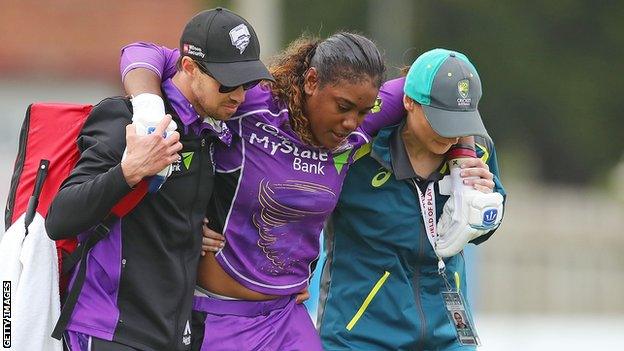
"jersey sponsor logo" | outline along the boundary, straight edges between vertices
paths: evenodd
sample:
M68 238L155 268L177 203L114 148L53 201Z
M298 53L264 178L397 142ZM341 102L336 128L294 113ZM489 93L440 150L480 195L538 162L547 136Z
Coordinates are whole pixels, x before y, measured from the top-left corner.
M372 178L371 185L374 187L379 187L386 183L390 177L392 173L391 171L383 169Z
M299 171L307 173L322 175L325 175L324 170L325 165L322 165L321 162L311 163L306 162L302 161L303 160L299 158L295 158L292 165L293 169Z
M489 209L484 212L483 217L483 225L486 226L490 226L494 224L497 218L498 213L497 209Z
M171 168L172 166L172 172L180 172L186 170L188 171L190 169L192 161L194 154L194 152L182 152L181 155L181 159L176 161L172 163Z
M270 155L275 155L278 151L284 154L292 154L293 158L292 165L293 170L308 173L320 175L325 175L325 168L326 164L329 159L329 155L326 151L314 150L301 150L289 140L285 137L279 134L280 132L276 127L262 122L258 122L254 125L263 131L281 140L278 141L271 140L268 135L264 135L260 136L253 131L249 138L249 143L259 145L265 149L269 150Z
M249 44L251 35L246 25L244 24L240 24L232 29L229 33L232 45L236 47L239 51L241 55Z
M346 163L347 163L348 159L349 154L350 156L351 150L347 150L347 151L341 153L333 156L334 165L336 169L338 174L340 174L343 167Z
M174 162L173 162L171 166L172 168L172 173L175 172L180 172L181 170L181 160L179 160Z
M194 152L183 152L182 155L182 161L186 169L189 170L193 158Z
M191 341L191 330L189 320L187 320L183 335L182 339L182 343L187 346L190 345Z
M204 54L202 48L195 46L191 44L185 44L187 43L183 44L183 52L186 54L203 58L205 57L205 52Z

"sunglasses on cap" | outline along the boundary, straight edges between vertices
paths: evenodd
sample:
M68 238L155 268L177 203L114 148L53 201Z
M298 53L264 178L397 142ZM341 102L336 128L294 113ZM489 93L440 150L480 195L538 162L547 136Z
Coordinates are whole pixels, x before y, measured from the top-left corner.
M245 91L251 89L257 85L260 81L259 80L255 80L255 81L248 82L238 86L229 86L223 85L219 83L220 84L219 89L219 93L225 94L230 93L234 91L239 88L239 86L242 86ZM209 72L207 68L197 61L193 60L200 70L202 72L207 75L216 80L216 78Z

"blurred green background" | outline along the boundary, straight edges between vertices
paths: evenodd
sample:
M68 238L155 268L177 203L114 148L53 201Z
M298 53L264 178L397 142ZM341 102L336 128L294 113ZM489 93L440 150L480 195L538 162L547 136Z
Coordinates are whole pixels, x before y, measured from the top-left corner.
M435 47L451 48L466 53L477 67L482 79L484 95L479 107L488 128L504 155L504 162L526 162L513 169L544 182L606 187L605 177L622 159L624 147L624 119L620 115L624 109L621 88L624 69L624 1L563 0L557 1L457 1L449 0L427 1L284 1L284 44L305 30L324 37L339 29L354 29L370 36L385 50L388 64L397 67L410 64L420 53ZM390 70L390 76L399 74Z

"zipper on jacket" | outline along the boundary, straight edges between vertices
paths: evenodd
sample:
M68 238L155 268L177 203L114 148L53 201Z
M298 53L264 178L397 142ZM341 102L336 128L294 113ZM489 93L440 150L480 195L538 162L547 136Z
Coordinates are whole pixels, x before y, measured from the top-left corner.
M416 269L414 274L413 285L414 283L413 291L417 308L422 322L421 327L421 331L417 349L424 349L426 334L427 327L427 323L424 311L422 305L420 293L420 269ZM419 237L419 247L417 259L418 262L422 262L424 254L424 249L428 242L425 242L425 238L428 241L426 237L426 230L424 222L419 222L422 224L420 225L421 231ZM418 187L418 185L414 179L411 179L411 183L414 187ZM416 192L417 197L419 196L417 190ZM420 201L419 197L417 201Z
M194 194L193 204L197 202L197 198L201 188L203 178L204 160L205 159L204 154L206 143L206 139L202 136L200 144L201 145L199 153L199 173L196 190ZM176 319L175 330L175 334L173 342L173 349L177 349L175 347L181 340L180 338L184 336L182 330L182 335L179 334L180 318L183 312L182 305L181 307L182 301L178 307L179 313ZM189 232L193 232L192 231L193 226L192 221L193 220L192 215L193 210L191 209L188 217L189 225ZM188 278L188 273L186 265L187 264L183 264L183 270L184 282L186 282ZM180 255L181 262L185 262L184 253L181 253ZM185 284L184 290L183 291L185 297L187 295L188 289ZM188 321L190 324L190 317ZM208 160L211 162L213 160Z

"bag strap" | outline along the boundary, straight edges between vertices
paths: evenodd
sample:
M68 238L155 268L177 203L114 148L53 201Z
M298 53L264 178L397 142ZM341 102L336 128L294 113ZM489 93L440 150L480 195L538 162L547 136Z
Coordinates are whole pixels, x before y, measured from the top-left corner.
M127 194L112 208L111 213L115 215L120 218L126 215L133 209L137 206L140 201L141 201L148 191L149 183L151 176L142 180L135 186L131 192Z
M80 261L74 283L70 290L68 295L62 308L61 313L51 336L56 339L61 340L63 334L70 320L72 315L86 277L86 258L88 253L99 241L107 236L113 223L120 218L110 214L102 223L98 224L87 238L84 243L81 243L71 256L79 256L73 259L74 263ZM63 268L63 273L66 273L65 264Z
M86 270L87 256L89 252L98 242L106 237L110 231L111 226L118 220L130 212L144 197L148 190L149 178L142 180L134 189L120 200L113 208L108 216L92 230L91 234L87 236L85 242L80 244L74 252L63 259L62 274L67 274L80 262L78 268L73 284L63 305L60 316L58 320L51 336L56 339L60 340L69 323L86 277Z
M119 218L123 217L133 209L142 199L147 194L149 182L146 180L142 180L133 190L133 191L125 196L120 202L115 205L111 211L111 214ZM80 260L82 256L82 251L85 246L83 245L78 247L75 251L70 254L63 255L61 274L64 275L68 275ZM92 244L98 243L96 241Z

